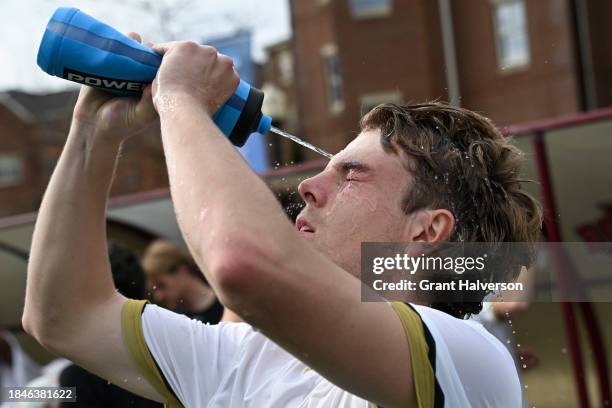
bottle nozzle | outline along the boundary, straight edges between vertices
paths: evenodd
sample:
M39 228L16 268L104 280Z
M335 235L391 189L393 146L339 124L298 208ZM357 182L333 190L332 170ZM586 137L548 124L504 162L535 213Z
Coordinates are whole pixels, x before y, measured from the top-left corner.
M272 125L272 119L270 116L266 115L262 115L262 116L257 127L256 132L263 135L267 134L270 130Z

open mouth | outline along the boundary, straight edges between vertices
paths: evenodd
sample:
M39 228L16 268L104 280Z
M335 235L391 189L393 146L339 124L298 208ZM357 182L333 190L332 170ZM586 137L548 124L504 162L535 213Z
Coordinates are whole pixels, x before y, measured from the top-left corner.
M316 231L315 230L306 220L302 218L298 218L295 225L297 230L300 232L307 233L313 233Z

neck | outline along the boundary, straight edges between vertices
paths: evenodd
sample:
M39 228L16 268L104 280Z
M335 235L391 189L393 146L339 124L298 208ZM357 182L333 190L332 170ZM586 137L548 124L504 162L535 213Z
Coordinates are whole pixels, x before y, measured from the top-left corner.
M199 279L194 279L194 283L187 287L187 291L183 299L183 307L190 312L195 312L207 309L216 301L216 297L213 291Z

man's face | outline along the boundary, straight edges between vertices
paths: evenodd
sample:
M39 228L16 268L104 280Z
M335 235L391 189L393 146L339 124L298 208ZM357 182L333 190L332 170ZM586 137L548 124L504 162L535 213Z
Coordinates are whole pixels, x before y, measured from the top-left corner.
M184 291L185 280L181 273L161 273L160 274L148 277L148 284L155 302L171 309L175 309L181 305L180 301L183 297Z
M314 244L316 248L331 258L334 262L354 275L359 275L361 242L389 242L406 240L404 234L410 218L402 211L401 204L412 179L405 166L406 156L388 153L384 151L380 142L380 131L376 129L363 132L344 149L333 157L323 172L300 183L299 192L306 204L296 221L296 226L301 236Z

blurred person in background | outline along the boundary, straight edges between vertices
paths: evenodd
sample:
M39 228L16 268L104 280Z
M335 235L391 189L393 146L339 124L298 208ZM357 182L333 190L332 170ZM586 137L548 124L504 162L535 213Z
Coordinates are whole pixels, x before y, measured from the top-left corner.
M211 288L206 279L189 253L170 241L159 239L148 245L142 258L142 264L147 280L147 285L155 302L176 312L205 323L214 324L218 323L222 318L226 321L236 321L237 316L224 308Z
M60 406L68 408L96 408L119 407L144 408L162 408L162 404L131 393L95 375L75 364L71 364L59 372L59 387L76 387L77 402L63 402ZM118 292L124 296L132 298L143 298L145 293L145 280L143 272L137 257L131 250L113 243L109 243L108 252L114 285Z
M5 387L23 387L31 380L40 374L41 367L28 356L22 349L17 339L12 333L7 330L0 328L0 397L2 397ZM0 401L0 407L9 407L7 402L4 406Z
M56 358L41 368L40 375L26 384L25 387L39 388L44 387L59 387L59 378L62 371L72 363L68 360L64 358ZM45 401L31 402L19 401L13 406L20 408L58 408L62 405L58 399L53 401Z
M504 291L496 293L495 296L489 296L483 304L482 310L478 315L473 315L471 319L480 323L507 348L514 360L523 388L523 407L527 408L530 406L524 386L523 372L538 365L539 359L534 352L516 342L512 320L517 317L528 312L535 290L536 272L537 268L534 264L530 269L524 268L516 280L524 285L525 291ZM540 251L537 259L540 259Z

